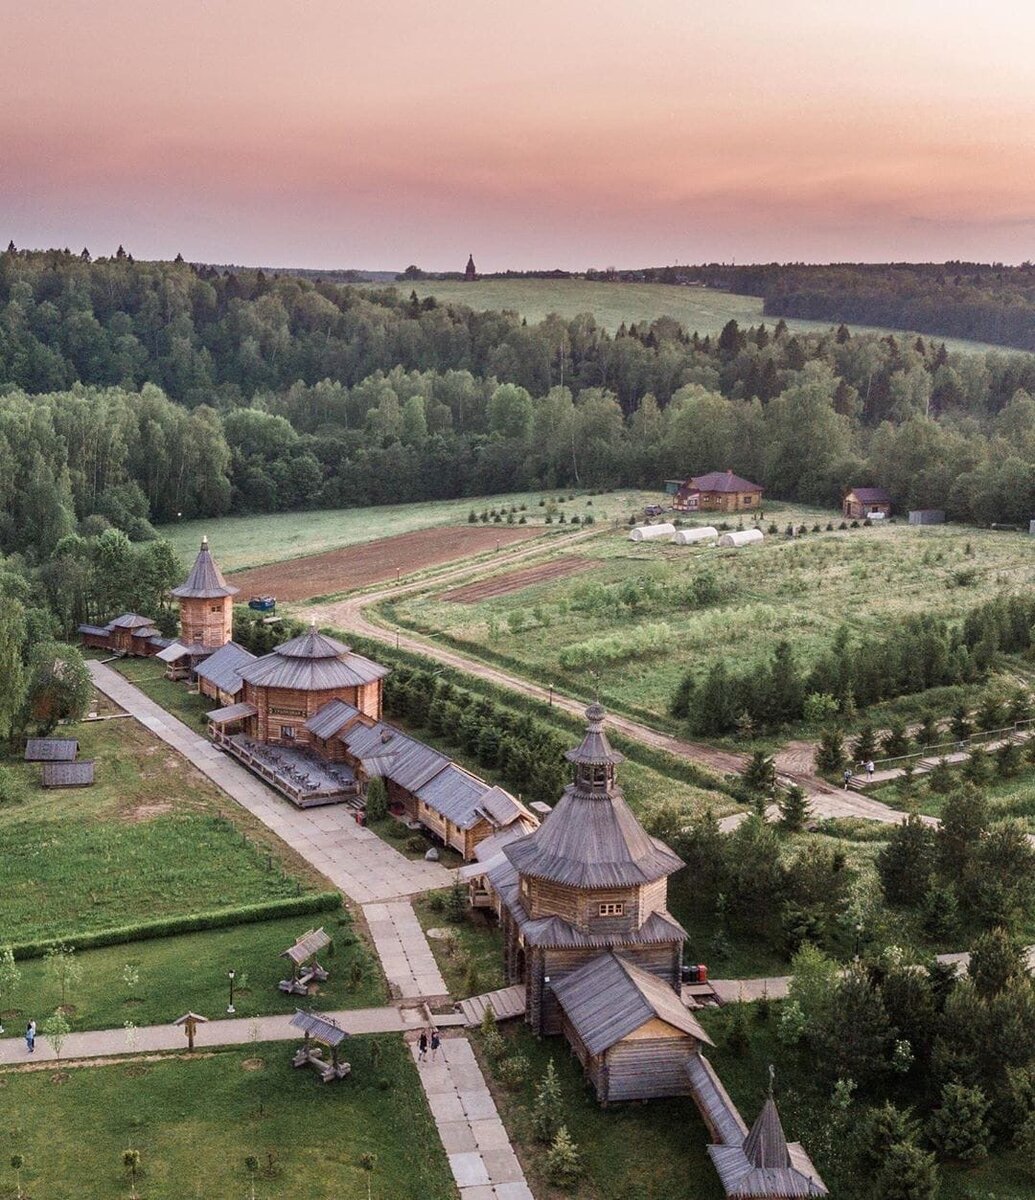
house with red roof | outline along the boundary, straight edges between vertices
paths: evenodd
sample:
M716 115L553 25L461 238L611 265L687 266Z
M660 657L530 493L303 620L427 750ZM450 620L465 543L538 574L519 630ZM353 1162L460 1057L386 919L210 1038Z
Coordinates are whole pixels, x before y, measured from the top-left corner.
M748 511L761 506L764 490L762 486L734 474L730 468L726 472L712 472L688 479L673 497L673 508L680 512L715 511L732 513Z

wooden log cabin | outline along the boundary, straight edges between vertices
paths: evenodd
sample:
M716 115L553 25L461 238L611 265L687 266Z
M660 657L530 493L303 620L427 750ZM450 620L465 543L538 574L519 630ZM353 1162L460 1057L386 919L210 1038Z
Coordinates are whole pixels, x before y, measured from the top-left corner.
M83 647L106 650L120 656L151 657L157 655L170 645L170 640L162 637L151 618L134 613L125 613L102 626L89 624L80 624L77 630Z
M199 551L191 570L183 584L171 590L171 595L179 601L179 637L158 656L167 664L167 676L172 679L189 678L199 663L232 641L233 598L240 590L227 583L211 554L207 537L203 537Z
M764 492L762 486L735 475L731 469L724 472L716 471L688 479L673 497L672 508L680 512L715 511L730 513L741 512L757 508L761 505Z
M842 505L842 514L847 519L864 519L876 516L883 518L890 516L892 510L891 497L883 487L852 487L844 494Z
M536 831L503 847L501 863L487 871L488 880L499 895L507 981L526 986L526 1020L537 1034L558 1034L562 1028L562 1015L553 984L607 950L620 951L627 960L659 977L673 989L679 989L681 952L686 932L667 910L667 877L684 864L663 842L648 835L630 809L616 781L615 769L624 757L611 747L603 730L604 709L596 703L586 710L588 727L581 745L565 755L575 768L575 777L550 815Z
M601 1103L649 1099L692 1094L692 1087L685 1062L705 1044L712 1045L711 1039L668 982L635 965L621 954L610 952L591 959L573 972L551 983L562 1011L561 1031L581 1064Z
M201 695L214 699L224 705L231 705L239 700L244 688L244 681L240 674L242 668L255 661L256 656L235 642L231 641L195 664L193 673Z

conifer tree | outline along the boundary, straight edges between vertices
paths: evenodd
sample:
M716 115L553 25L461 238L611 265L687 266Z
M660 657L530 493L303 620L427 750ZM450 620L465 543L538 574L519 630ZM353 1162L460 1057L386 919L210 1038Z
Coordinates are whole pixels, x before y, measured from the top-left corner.
M957 1083L948 1083L943 1087L939 1106L932 1115L927 1128L928 1136L943 1157L971 1164L981 1162L987 1157L991 1134L988 1117L991 1104L981 1089Z
M934 862L934 833L923 821L918 814L912 813L894 829L888 842L878 855L876 865L882 889L889 904L915 906L923 903L931 884Z
M559 1083L552 1057L537 1087L532 1116L535 1139L544 1144L552 1144L563 1122L563 1109Z
M873 1194L876 1200L936 1200L939 1188L939 1175L934 1155L924 1152L913 1141L897 1143L890 1147L874 1179Z

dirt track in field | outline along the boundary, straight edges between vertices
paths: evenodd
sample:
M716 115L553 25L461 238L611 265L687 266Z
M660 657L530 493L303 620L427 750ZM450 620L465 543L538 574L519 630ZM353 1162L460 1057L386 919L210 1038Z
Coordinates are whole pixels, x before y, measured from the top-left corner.
M228 579L241 590L243 601L251 595L273 595L280 601L297 601L390 581L423 569L492 550L496 545L505 546L541 535L543 531L540 527L445 526L418 531L234 573Z
M566 577L592 568L599 565L596 561L579 556L567 556L536 566L513 571L447 591L443 594L442 599L453 602L470 604L508 594L536 584Z

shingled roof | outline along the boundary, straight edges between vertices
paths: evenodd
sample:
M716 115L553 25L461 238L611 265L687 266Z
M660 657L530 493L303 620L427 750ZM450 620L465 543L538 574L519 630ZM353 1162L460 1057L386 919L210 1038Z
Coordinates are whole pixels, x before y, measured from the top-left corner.
M717 471L693 478L687 481L688 485L702 492L724 493L760 492L764 489L759 485L734 474L730 468L724 472Z
M789 1200L799 1197L825 1196L829 1192L802 1144L787 1142L773 1097L770 1095L742 1144L711 1145L708 1150L727 1195L731 1197Z
M205 680L222 692L235 697L239 694L244 685L239 670L255 660L255 655L232 640L210 654L205 660L194 667L194 671L197 677Z
M891 504L890 494L882 487L852 487L848 494L853 495L857 501L863 504Z
M567 886L590 888L640 885L658 880L678 870L684 864L663 842L647 834L625 800L621 788L610 779L606 786L584 791L578 780L567 788L547 821L525 838L508 845L503 852L519 873ZM579 766L614 763L616 759L601 728L605 713L599 705L591 705L587 711L588 728L582 745L567 756Z
M211 554L206 536L202 538L201 546L189 575L183 584L171 590L171 595L178 598L200 598L215 599L237 594L239 589L227 583Z
M589 1053L595 1056L604 1052L655 1017L702 1043L715 1044L669 985L663 980L611 951L591 960L569 974L553 982L551 986L563 1010Z
M257 659L240 670L242 679L257 686L282 688L290 690L313 691L329 690L338 687L356 687L373 682L389 674L389 669L351 651L349 646L317 631L314 626L301 635L284 643L269 654Z

